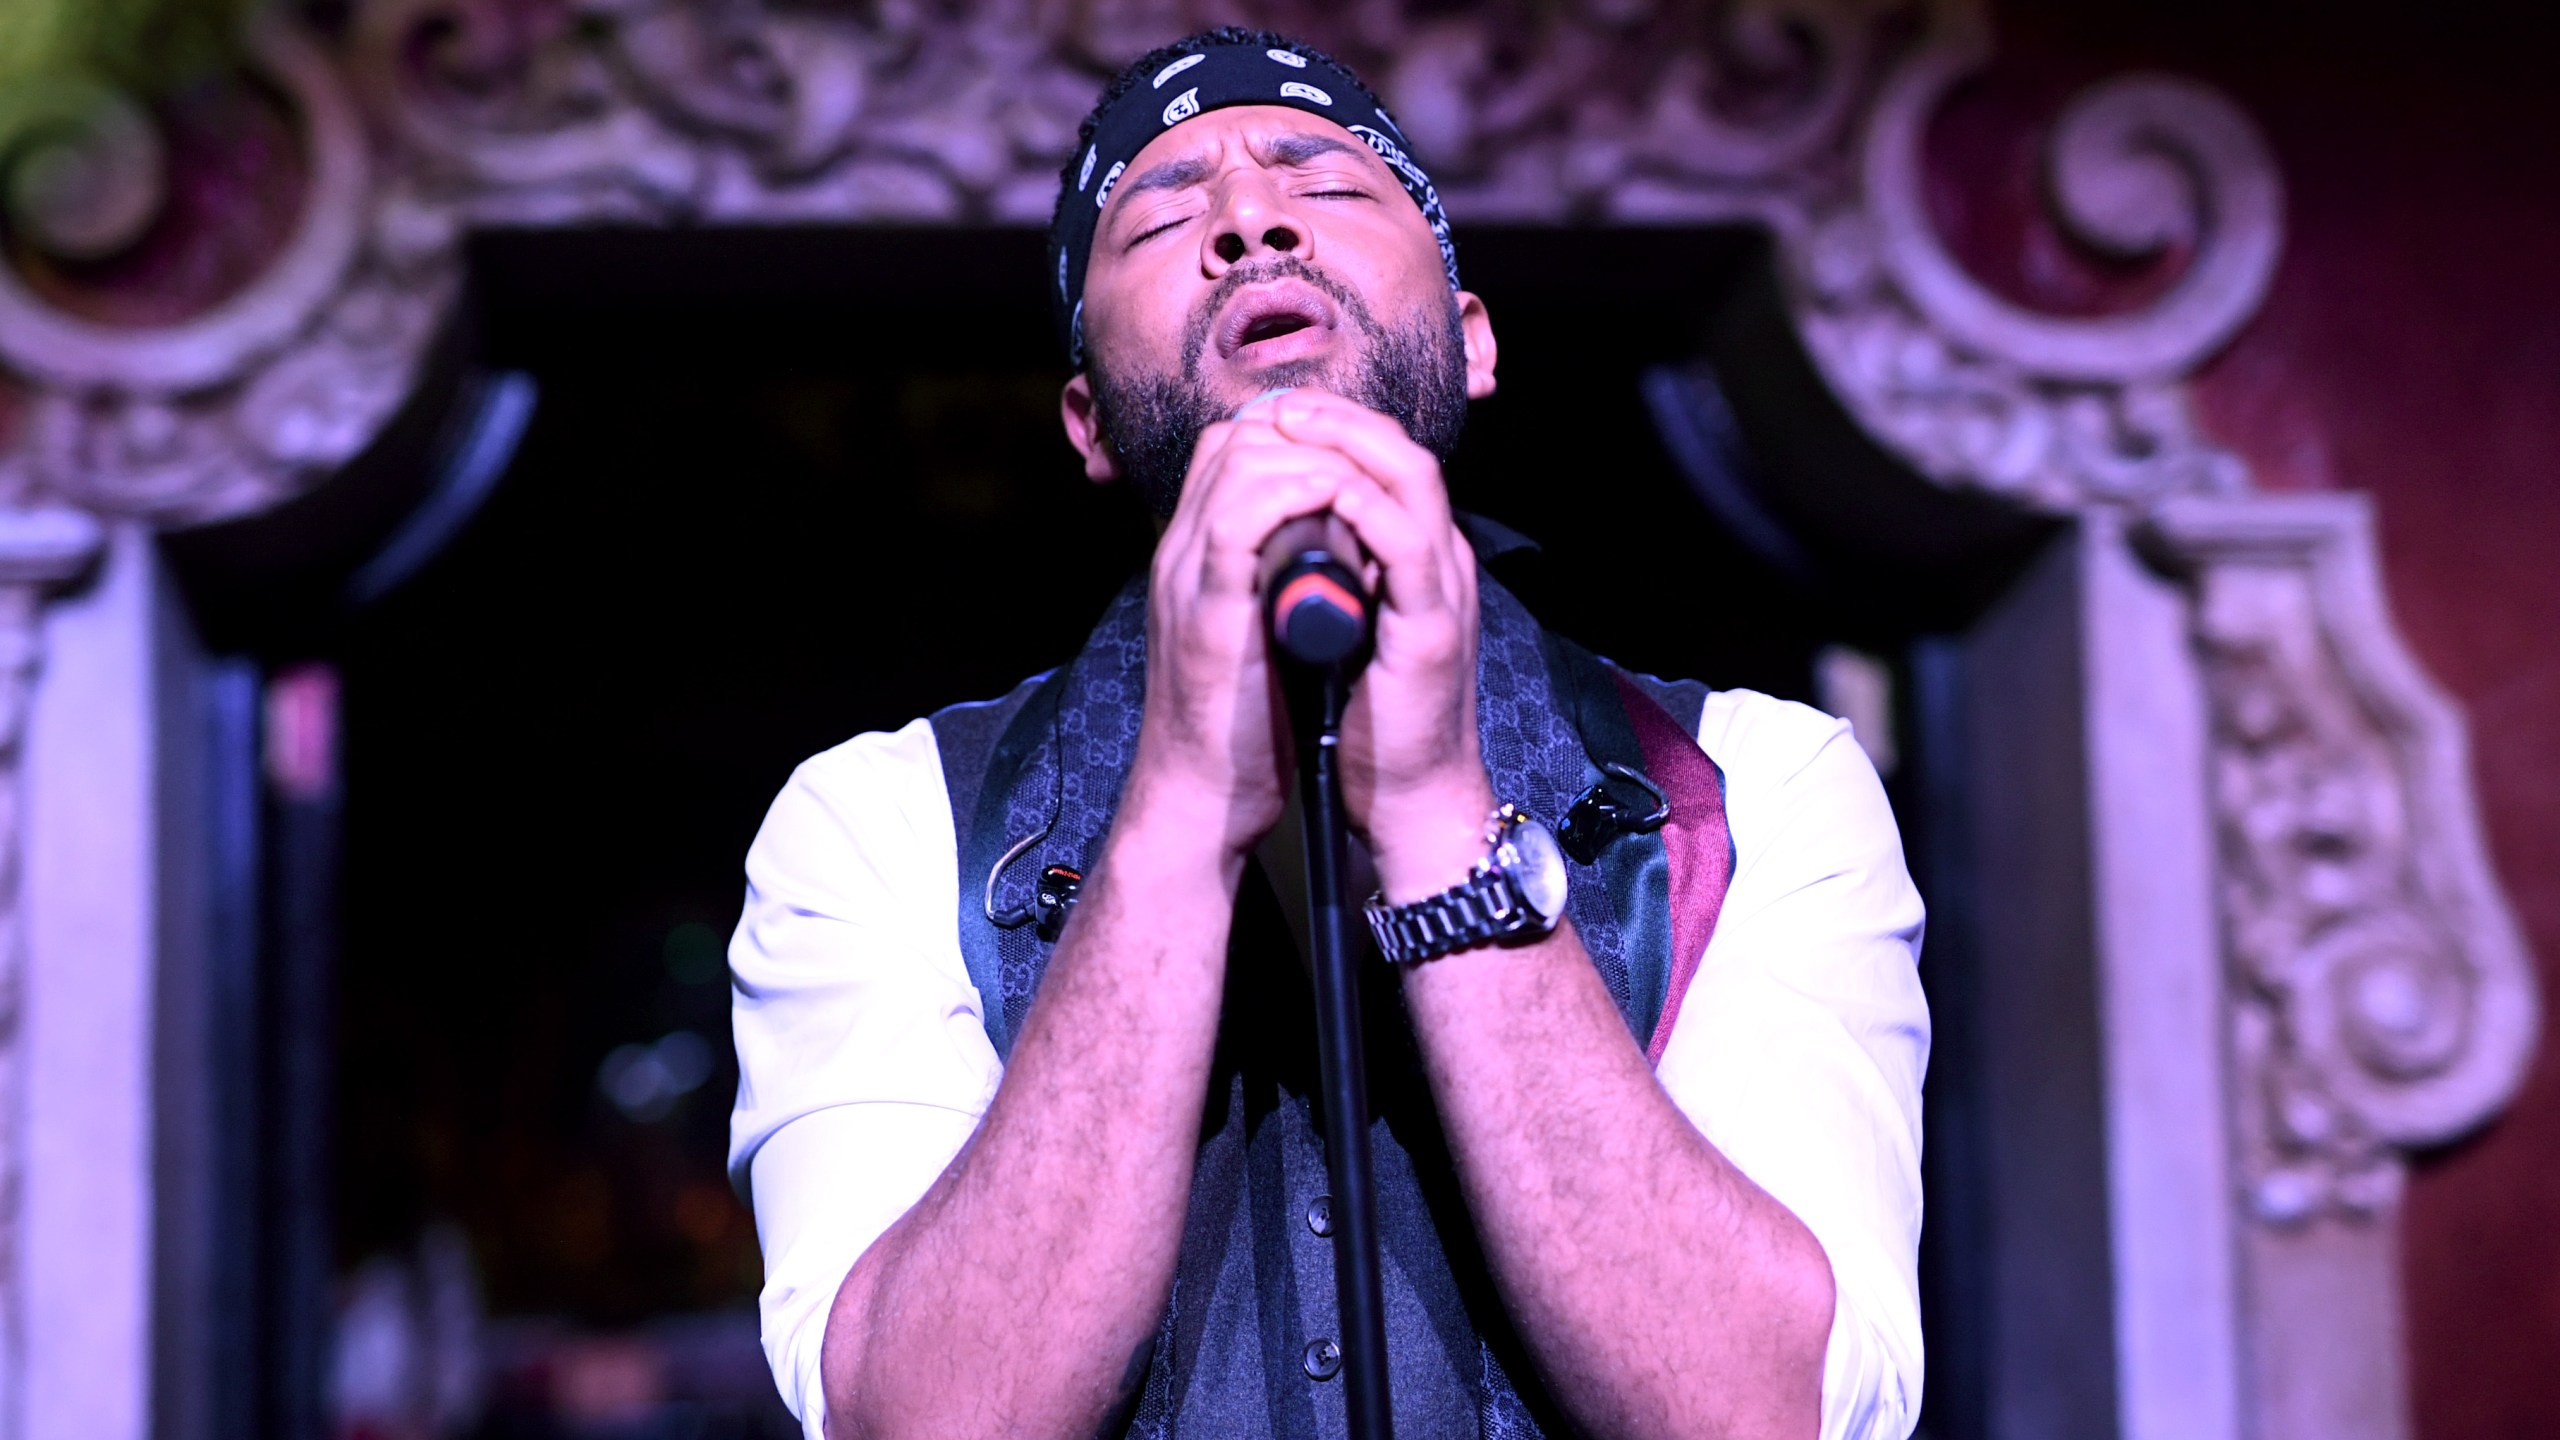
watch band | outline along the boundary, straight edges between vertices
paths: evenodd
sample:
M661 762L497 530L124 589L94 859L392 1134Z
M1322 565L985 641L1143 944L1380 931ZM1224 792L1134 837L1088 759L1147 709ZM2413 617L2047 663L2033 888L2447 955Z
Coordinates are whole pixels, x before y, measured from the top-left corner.
M1511 878L1498 870L1482 867L1463 882L1439 894L1402 906L1388 906L1381 897L1373 897L1364 912L1382 955L1395 964L1415 963L1497 940L1527 928L1532 920Z
M1543 838L1547 832L1517 806L1503 803L1488 816L1485 834L1487 852L1460 883L1442 892L1405 905L1388 905L1381 894L1371 896L1364 913L1381 954L1393 964L1411 964L1485 944L1547 933L1555 921L1541 912L1506 864L1521 861L1514 842L1529 831ZM1547 859L1560 866L1551 841L1543 845Z

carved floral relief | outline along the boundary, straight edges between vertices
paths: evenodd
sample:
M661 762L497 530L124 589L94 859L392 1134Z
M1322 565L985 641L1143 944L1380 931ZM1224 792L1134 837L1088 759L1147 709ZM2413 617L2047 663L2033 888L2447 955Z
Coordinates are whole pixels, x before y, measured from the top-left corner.
M2326 1216L2361 1222L2386 1211L2399 1195L2402 1150L2454 1138L2487 1116L2512 1092L2531 1053L2539 1008L2521 935L2491 879L2473 802L2467 746L2457 710L2404 652L2385 613L2367 505L2356 495L2171 501L2148 521L2157 544L2198 586L2194 629L2213 707L2210 787L2219 821L2221 898L2232 983L2237 1140L2252 1213L2282 1227Z
M329 41L273 20L251 36L248 67L297 119L307 177L294 225L256 281L209 312L171 325L118 329L61 312L0 267L0 361L33 385L15 441L0 449L0 487L168 524L259 509L328 475L383 425L456 289L459 236L475 227L601 223L1044 222L1076 123L1111 67L1157 37L1229 16L1194 5L906 4L846 9L632 0L373 0ZM1933 234L1919 201L1921 131L1946 93L1988 57L1980 20L1961 7L1792 0L1691 7L1622 0L1559 7L1516 1L1442 15L1400 5L1258 7L1254 18L1308 33L1371 72L1427 155L1454 214L1481 222L1748 223L1778 234L1806 344L1856 415L1929 477L2057 509L2243 486L2236 462L2195 434L2176 381L2255 310L2280 245L2276 172L2245 118L2200 86L2142 76L2095 87L2059 119L2051 153L2056 211L2075 236L2116 254L2190 253L2170 292L2138 313L2095 320L2037 316L1966 275ZM47 142L96 174L85 209L62 201L27 222L34 244L101 246L148 223L161 199L150 118L105 96Z

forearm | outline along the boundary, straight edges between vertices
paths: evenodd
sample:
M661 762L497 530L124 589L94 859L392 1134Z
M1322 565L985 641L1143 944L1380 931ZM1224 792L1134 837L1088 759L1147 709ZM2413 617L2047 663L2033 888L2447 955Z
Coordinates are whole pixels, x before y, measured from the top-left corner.
M1089 1434L1115 1399L1160 1315L1171 1278L1222 995L1225 941L1240 864L1203 850L1177 816L1124 812L1027 1016L1005 1077L977 1133L924 1197L869 1249L847 1278L832 1307L821 1358L833 1437Z
M1564 924L1534 945L1463 952L1410 968L1404 990L1442 1121L1486 1254L1513 1318L1555 1394L1592 1433L1611 1436L1809 1437L1818 1429L1821 1367L1833 1309L1831 1269L1817 1241L1788 1210L1752 1183L1699 1133L1659 1085L1571 925ZM1491 795L1472 774L1445 796L1417 799L1380 838L1380 878L1390 900L1409 901L1451 883L1482 850L1480 823Z
M1621 1436L1811 1436L1818 1426L1821 1366L1832 1314L1832 1277L1821 1247L1795 1217L1722 1157L1664 1094L1569 925L1532 947L1467 953L1419 967L1405 987L1442 1118L1489 1260L1513 1316L1558 1398L1594 1433Z

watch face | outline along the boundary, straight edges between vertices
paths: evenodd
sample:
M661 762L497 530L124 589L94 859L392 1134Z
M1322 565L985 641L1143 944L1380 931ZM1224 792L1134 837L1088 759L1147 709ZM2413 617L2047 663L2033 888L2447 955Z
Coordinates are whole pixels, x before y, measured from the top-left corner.
M1566 905L1568 882L1564 858L1550 832L1538 821L1524 817L1512 830L1507 840L1520 861L1516 870L1510 870L1524 900L1541 920L1552 920L1563 913Z

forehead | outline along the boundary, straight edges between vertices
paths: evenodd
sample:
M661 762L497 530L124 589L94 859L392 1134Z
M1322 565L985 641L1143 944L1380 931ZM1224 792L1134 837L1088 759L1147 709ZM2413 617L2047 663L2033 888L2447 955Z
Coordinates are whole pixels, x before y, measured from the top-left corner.
M1368 144L1338 123L1308 111L1277 105L1240 105L1211 110L1171 127L1148 143L1129 161L1128 174L1133 181L1168 163L1192 162L1229 163L1248 159L1261 164L1307 163L1324 159L1344 161L1385 173L1385 167ZM1304 147L1286 143L1300 137L1331 142L1342 148L1311 157Z

